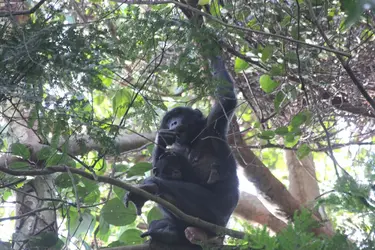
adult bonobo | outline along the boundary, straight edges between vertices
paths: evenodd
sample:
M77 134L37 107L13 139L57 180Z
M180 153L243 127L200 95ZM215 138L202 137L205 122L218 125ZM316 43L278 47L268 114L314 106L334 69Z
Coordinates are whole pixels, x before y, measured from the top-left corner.
M218 81L215 95L216 101L208 117L204 117L200 110L186 107L177 107L166 113L162 120L157 138L157 144L153 156L153 167L158 169L158 164L168 152L167 146L172 145L170 150L174 150L188 159L193 174L199 179L195 182L171 179L156 175L145 180L144 184L138 187L160 196L173 204L185 213L190 215L221 226L225 226L237 204L239 198L238 187L238 180L236 172L236 163L227 141L228 126L230 122L237 103L234 91L232 78L226 70L224 62L221 57L215 57L210 59L214 78ZM178 218L166 209L161 206L165 218L151 222L148 231L141 236L151 236L152 241L157 241L172 244L182 244L204 240L214 235L193 227ZM135 204L139 213L146 200L132 193L128 193L125 198L126 206L130 200Z

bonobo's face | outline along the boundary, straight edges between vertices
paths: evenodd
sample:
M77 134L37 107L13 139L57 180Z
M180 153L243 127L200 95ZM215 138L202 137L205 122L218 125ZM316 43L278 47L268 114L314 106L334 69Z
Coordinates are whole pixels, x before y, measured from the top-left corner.
M176 141L181 144L188 144L192 142L205 126L205 119L203 115L200 111L196 109L194 110L190 108L184 107L178 107L168 112L163 119L162 127L169 130L177 133Z

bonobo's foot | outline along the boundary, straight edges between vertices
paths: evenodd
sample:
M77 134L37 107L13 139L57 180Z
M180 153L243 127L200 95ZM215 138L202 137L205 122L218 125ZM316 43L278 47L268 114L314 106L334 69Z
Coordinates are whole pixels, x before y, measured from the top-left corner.
M187 227L185 230L185 236L190 242L194 244L213 245L221 245L223 241L223 238L221 237L216 236L212 237L207 234L207 232L199 228L193 227Z
M148 236L152 237L152 241L156 241L161 242L168 244L174 244L180 242L181 238L181 236L175 228L170 224L169 224L167 220L155 220L151 222L149 226L149 230L140 235L142 238Z
M141 215L141 210L147 200L147 199L141 196L131 192L127 192L124 198L124 200L125 206L128 207L129 203L129 201L132 201L134 204L136 208L137 215ZM158 186L155 184L144 184L146 185L142 185L138 186L138 188L142 189L152 194L156 194L158 191Z

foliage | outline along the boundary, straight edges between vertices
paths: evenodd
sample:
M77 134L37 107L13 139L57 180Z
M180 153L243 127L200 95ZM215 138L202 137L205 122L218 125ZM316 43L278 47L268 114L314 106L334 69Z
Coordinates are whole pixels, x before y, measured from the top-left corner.
M150 175L152 146L135 152L122 152L114 145L119 135L155 131L161 115L170 108L181 105L199 106L206 113L216 84L210 75L207 57L216 55L222 47L234 61L228 60L229 70L236 73L237 86L241 93L241 104L238 108L238 118L246 143L255 147L269 147L268 151L256 152L270 158L263 160L271 168L279 163L280 153L273 148L292 148L300 160L314 151L328 151L344 144L367 142L372 135L374 113L342 69L330 47L318 31L323 29L338 52L351 51L350 63L370 94L374 89L372 69L373 65L374 13L373 1L311 1L314 13L320 21L320 27L314 24L308 1L222 1L210 2L210 12L216 19L205 18L205 25L200 26L183 17L181 10L171 4L147 5L106 3L97 0L88 2L76 1L56 4L46 3L31 15L0 17L0 78L2 117L0 124L2 157L13 156L19 160L6 166L13 170L27 170L44 169L57 165L83 169L95 176L109 175L114 178L136 184ZM147 203L144 217L136 217L134 205L126 208L122 202L125 191L119 188L101 184L70 173L61 173L53 176L53 192L57 199L45 199L49 206L54 207L61 222L58 235L46 231L28 238L28 244L62 249L65 244L76 244L91 250L93 242L101 246L123 246L143 243L139 234L150 222L162 216L156 206ZM374 166L375 158L367 148L355 158L364 160L349 170L355 173L354 167L363 167L364 176L357 180L348 173L343 174L332 187L336 191L320 200L330 211L330 216L342 233L332 238L318 238L310 232L314 226L307 212L303 212L281 233L271 236L265 228L246 227L247 239L241 240L229 239L227 243L259 249L372 249L374 245ZM0 173L1 187L0 192L1 204L14 204L13 190L23 188L30 180ZM11 217L13 212L0 207L1 217ZM71 152L73 139L81 148L81 152ZM87 138L99 144L100 148L85 150L91 144ZM346 237L354 235L356 246L349 244ZM340 134L344 127L349 129L350 137ZM36 142L43 146L37 153L33 151ZM30 132L38 139L30 144ZM206 5L208 1L200 1L199 5Z
M300 214L295 214L293 219L294 223L288 225L285 229L275 236L270 235L266 227L260 228L261 227L256 228L249 225L245 225L247 236L244 240L235 240L231 243L235 245L241 246L241 249L255 249L276 250L299 249L313 250L324 249L329 250L338 249L358 249L352 245L344 235L337 234L331 238L325 237L317 238L311 231L312 228L317 228L319 225L311 218L311 214L306 210L302 210Z

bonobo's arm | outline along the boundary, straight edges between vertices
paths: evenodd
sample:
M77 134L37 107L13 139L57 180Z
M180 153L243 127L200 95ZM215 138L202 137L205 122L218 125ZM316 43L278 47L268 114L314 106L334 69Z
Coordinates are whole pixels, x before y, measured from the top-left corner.
M218 84L215 95L216 97L215 103L210 112L207 119L207 125L215 129L215 131L219 133L220 136L225 136L228 128L228 125L231 119L235 109L237 102L236 96L234 92L233 80L229 73L226 69L224 61L221 56L217 56L210 59L214 78L218 80Z

